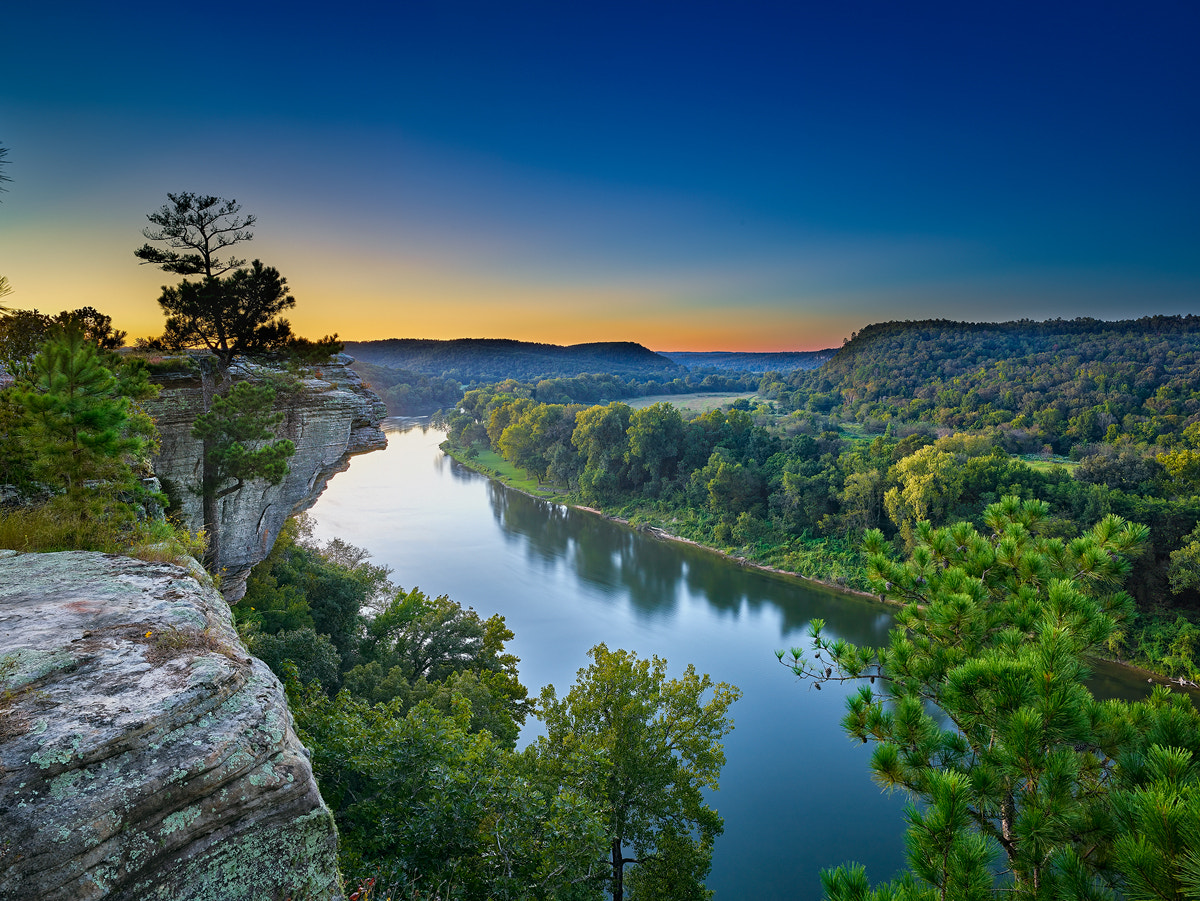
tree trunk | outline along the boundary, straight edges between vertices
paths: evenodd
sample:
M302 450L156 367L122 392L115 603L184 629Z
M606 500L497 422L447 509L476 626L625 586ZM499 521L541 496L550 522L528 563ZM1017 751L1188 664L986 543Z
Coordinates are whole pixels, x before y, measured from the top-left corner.
M1015 882L1019 885L1023 880L1022 875L1017 866L1017 854L1015 830L1016 808L1014 796L1012 791L1007 791L1002 801L1001 818L1001 829L1004 849L1008 858Z
M220 542L218 504L216 496L217 484L215 464L210 461L211 442L206 438L202 443L202 471L201 476L202 514L207 543L203 563L208 572L215 574L219 572L220 556ZM211 412L213 396L216 392L212 361L202 358L200 362L203 413Z
M204 564L210 573L219 573L220 557L220 534L215 465L210 460L210 442L206 439L203 443L203 456L201 486L202 490L202 509L207 541Z
M622 840L618 837L612 840L612 862L613 870L612 893L613 901L623 901L623 866L624 862L622 850Z

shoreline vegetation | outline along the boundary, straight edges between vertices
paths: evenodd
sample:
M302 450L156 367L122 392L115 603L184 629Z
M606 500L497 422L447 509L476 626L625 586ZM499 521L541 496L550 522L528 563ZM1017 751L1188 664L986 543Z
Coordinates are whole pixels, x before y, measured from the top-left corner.
M867 599L890 606L897 606L896 602L880 598L877 594L813 574L809 575L763 563L745 555L722 549L675 533L659 525L620 516L573 500L569 493L542 488L533 479L523 476L517 468L492 451L477 451L473 455L447 439L439 447L452 459L471 470L514 490L533 498L561 504L572 509L589 513L659 539L689 545L716 555L730 562L744 567L800 580L834 592Z
M824 590L872 601L884 606L898 608L902 606L900 601L814 575L809 575L777 567L676 534L660 526L643 523L574 501L568 493L543 488L525 475L515 466L490 450L471 453L447 439L438 446L454 461L479 474L532 498L558 503L570 508L591 514L661 540L685 544L716 555L734 564L815 585ZM1177 690L1184 690L1194 698L1200 698L1200 689L1174 678L1118 656L1105 656L1098 659L1121 667L1155 685L1165 685Z
M729 397L710 410L682 410L662 393L625 401L576 390L575 380L500 383L470 390L433 419L445 428L458 458L530 494L602 510L604 515L707 547L737 562L802 578L839 590L891 596L863 552L863 538L878 529L894 555L912 554L923 530L963 524L993 533L984 511L1006 497L1045 502L1050 513L1037 525L1041 536L1069 543L1110 517L1147 527L1147 538L1131 551L1122 579L1135 604L1103 653L1184 684L1200 682L1200 317L1147 317L1120 323L1088 320L979 324L938 321L876 324L855 335L818 370L764 374L755 385L720 387Z

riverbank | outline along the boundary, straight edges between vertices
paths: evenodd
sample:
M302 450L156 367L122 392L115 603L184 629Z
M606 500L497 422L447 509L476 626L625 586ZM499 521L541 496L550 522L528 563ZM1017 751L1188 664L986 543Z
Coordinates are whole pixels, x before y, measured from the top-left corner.
M889 606L895 605L894 601L882 599L879 595L837 581L835 577L825 578L818 575L806 574L760 562L746 555L723 549L677 534L662 526L645 521L638 521L574 502L568 494L542 488L538 483L525 477L511 464L492 451L484 451L469 455L446 439L440 446L444 453L465 467L531 497L562 504L568 507L593 514L610 521L624 525L661 540L687 544L713 554L737 565L803 581L839 593L873 600Z
M715 555L742 567L754 569L811 584L836 593L872 600L886 606L898 606L898 602L832 579L783 568L755 560L743 554L719 548L673 532L662 523L644 514L631 518L574 502L568 494L544 488L492 451L486 451L470 456L444 440L440 446L443 452L462 465L525 495L559 504L598 516L661 540L687 544ZM1105 662L1117 665L1149 683L1169 686L1174 690L1187 692L1195 700L1200 698L1200 689L1183 680L1147 668L1145 664L1117 657L1101 657Z

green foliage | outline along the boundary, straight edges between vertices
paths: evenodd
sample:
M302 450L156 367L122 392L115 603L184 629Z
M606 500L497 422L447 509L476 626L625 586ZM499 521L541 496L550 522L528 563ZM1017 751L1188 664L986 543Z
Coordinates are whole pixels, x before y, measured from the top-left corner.
M685 451L685 432L682 418L676 408L666 403L657 403L631 413L627 434L629 441L627 460L631 465L631 475L635 483L648 483L652 493L658 493L664 481L669 482L675 478L677 469Z
M0 508L0 547L26 552L43 552L67 550L88 550L133 556L141 559L182 564L204 547L202 542L182 527L170 522L150 519L137 520L130 511L108 507L104 516L81 516L79 505L64 494L37 506Z
M775 398L786 407L863 422L875 417L903 423L934 423L947 429L1001 430L1009 451L1038 452L1046 445L1065 453L1067 448L1127 435L1146 441L1178 433L1195 414L1200 382L1200 316L1154 316L1133 321L1107 322L1091 319L981 323L933 321L875 323L863 329L821 369L764 376L759 393Z
M418 589L404 591L389 583L387 569L369 564L367 552L336 539L319 546L308 537L308 521L292 519L286 524L267 559L254 569L247 583L247 594L233 610L248 644L282 677L286 662L295 666L305 684L315 678L331 694L342 686L367 703L395 702L402 712L423 701L449 716L455 696L471 703L471 730L490 732L498 744L511 749L530 709L526 688L518 681L518 658L505 650L513 636L500 615L484 618L444 596L430 598Z
M902 790L920 802L909 809L908 855L912 876L870 892L861 869L844 867L824 875L829 898L986 898L1002 892L1028 898L1111 897L1130 876L1134 850L1120 850L1121 818L1113 815L1113 787L1129 792L1124 816L1128 826L1152 803L1144 761L1170 746L1192 753L1200 747L1200 717L1185 699L1173 700L1161 691L1145 704L1097 703L1084 685L1087 658L1115 641L1132 604L1119 587L1147 536L1145 529L1110 515L1080 537L1068 540L1038 534L1048 523L1046 504L1009 497L986 509L986 535L965 522L937 530L921 522L908 560L893 560L880 532L868 533L869 567L875 589L904 602L886 648L864 648L825 638L819 620L811 626L812 659L797 647L785 664L817 686L831 680L868 680L848 702L844 728L855 739L876 744L870 769L882 787ZM1004 879L995 882L996 860Z
M30 362L45 342L59 333L69 331L79 332L85 341L95 346L100 352L114 350L120 347L126 335L123 331L113 329L111 318L89 306L69 311L63 311L52 317L36 310L11 310L0 315L0 363L16 377L28 377ZM105 359L110 368L117 368L117 361Z
M1186 591L1200 589L1200 525L1183 540L1187 542L1171 552L1168 575L1172 592L1177 594Z
M398 416L431 414L440 409L446 409L455 406L463 397L463 388L458 380L377 365L361 360L356 360L353 367L385 401L389 414Z
M372 705L345 692L333 699L289 681L289 699L302 740L313 750L313 764L323 795L338 820L344 872L353 877L377 874L378 883L433 892L445 899L595 898L595 893L578 893L573 885L587 882L603 849L603 835L594 807L569 787L547 781L530 759L499 747L488 732L472 732L470 705L456 697L449 716L422 702L404 712L398 703Z
M167 317L164 333L160 340L169 349L204 347L216 355L227 369L235 356L281 350L295 343L288 321L278 317L281 312L295 306L295 300L288 292L286 279L273 267L264 266L260 260L254 260L249 269L240 268L224 278L208 276L199 282L184 281L173 287L164 287L158 302ZM338 343L335 336L318 346L299 346L300 350L327 355L327 350Z
M62 512L77 520L109 516L132 521L134 511L127 502L140 500L143 493L130 465L144 453L153 434L153 425L133 404L154 392L139 366L122 366L116 358L102 351L78 329L57 330L30 363L28 378L9 390L3 408L8 427L7 438L20 446L16 457L27 465L28 481L68 498Z
M251 628L243 629L241 635L249 651L264 662L276 673L286 673L289 665L294 667L297 678L305 685L317 683L328 691L336 691L339 682L340 654L327 635L317 633L312 626L305 626L298 629L267 633Z
M639 864L629 883L633 897L703 898L714 838L721 830L720 817L704 803L703 789L715 789L724 758L719 739L733 727L726 713L739 691L688 668L680 679L666 679L665 662L598 646L574 689L561 702L548 687L538 708L549 734L523 753L513 751L520 726L532 708L517 673L518 659L504 648L513 636L499 615L485 619L449 599L392 587L383 569L368 564L366 552L337 540L314 545L304 519L288 523L270 555L254 572L234 615L250 648L287 681L290 701L302 739L310 749L322 794L338 818L343 866L354 879L376 878L376 892L433 893L442 898L553 898L562 901L598 901L607 885L621 898L624 867Z
M507 464L530 474L525 483L506 470L504 480L531 492L553 491L589 506L754 560L836 584L866 587L864 560L853 548L866 530L881 529L889 540L911 549L922 519L938 528L965 518L982 527L979 511L1007 495L1045 500L1061 513L1043 526L1047 534L1064 536L1092 527L1113 513L1151 526L1151 540L1126 583L1144 613L1168 616L1161 607L1194 610L1200 598L1193 530L1200 526L1200 496L1193 493L1189 456L1199 444L1200 394L1190 395L1194 371L1179 368L1173 341L1200 342L1200 318L1188 317L1119 324L1056 323L970 328L960 335L955 324L869 329L825 368L788 378L855 405L866 421L852 423L834 403L828 416L809 410L780 419L733 409L687 418L662 404L635 411L617 403L583 409L544 401L564 398L560 387L548 380L534 389L515 383L467 391L456 409L443 415L452 452L500 472ZM939 413L938 429L923 420L920 383L902 367L909 365L932 377L914 355L931 353L951 368L943 350L933 346L941 340L978 361L995 386L939 384ZM1088 335L1085 370L1041 349L1017 364L1005 357L983 364L1015 341L1036 349L1073 335ZM1075 467L1029 465L1012 452L1065 448L1078 433L1103 432L1104 441L1074 442ZM1029 422L1005 427L987 393L1014 384L1011 401ZM1112 409L1085 428L1075 399L1084 395ZM1128 630L1111 651L1132 659L1151 660ZM1085 378L1088 384L1054 399L1042 389L1062 378ZM759 389L784 397L782 377L768 373ZM946 423L970 425L978 431L945 433ZM1145 371L1127 372L1125 360L1146 360ZM979 411L975 420L950 414L961 406ZM1142 397L1143 409L1130 413L1133 396ZM1169 386L1158 377L1169 359ZM1120 413L1116 437L1107 433Z
M210 411L195 418L192 435L204 441L206 469L201 486L202 493L218 499L241 489L249 479L262 479L271 484L278 484L288 473L286 460L295 453L294 443L286 439L274 440L272 429L283 421L284 414L273 409L275 390L271 385L237 382L226 395L214 397Z
M448 714L455 693L470 701L472 712L471 728L477 731L487 729L502 746L513 747L529 709L526 688L518 681L516 657L503 649L513 635L498 614L483 620L471 608L464 608L444 595L431 599L418 589L398 591L384 609L365 623L365 634L359 644L358 659L364 661L346 673L346 686L356 695L378 703L400 698L406 706L424 700Z
M632 411L624 403L614 402L605 407L592 407L577 414L571 441L585 462L579 478L579 489L582 497L588 501L612 500L619 490L624 477L624 464L628 455L628 443L627 432Z
M0 510L0 546L24 551L93 550L178 562L195 551L197 540L184 529L146 513L164 500L144 489L137 470L145 466L145 455L155 438L153 424L136 404L153 393L141 360L123 360L106 347L117 339L109 318L87 307L47 320L48 338L23 369L25 376L0 396L0 483L18 488L27 504Z
M316 341L301 337L291 337L284 346L286 355L302 364L311 365L317 365L328 362L331 357L341 352L344 348L344 342L340 341L336 333L324 337Z
M0 391L0 485L10 486L25 491L32 489L32 470L36 460L33 448L23 432L26 425L26 408L19 400L16 391L10 389Z
M740 695L739 689L697 673L690 664L680 679L667 679L666 662L657 656L645 661L624 650L610 651L601 643L588 652L594 663L579 671L576 684L562 700L549 685L541 693L540 712L548 733L531 748L531 753L565 779L580 757L590 762L577 776L582 794L598 803L611 853L609 885L614 901L622 901L625 868L629 863L648 867L639 884L652 898L663 885L671 885L670 897L708 897L702 886L711 860L712 840L723 831L721 817L704 803L702 789L715 789L725 759L720 739L733 728L727 710Z
M1123 894L1133 901L1149 901L1166 898L1200 898L1200 770L1195 753L1188 749L1152 744L1145 755L1131 766L1125 782L1134 786L1113 792L1111 798L1120 832L1113 849L1116 867L1125 877Z
M1173 618L1168 615L1139 615L1129 628L1133 661L1166 676L1195 682L1200 679L1197 653L1200 649L1200 626L1182 614L1176 614Z
M388 569L368 564L366 552L336 540L324 546L313 544L309 538L311 527L306 519L301 517L288 520L266 559L254 568L248 580L246 595L233 611L239 623L264 637L306 631L333 645L337 655L334 678L321 683L331 690L340 687L340 674L354 665L362 628L362 616L393 588L387 580ZM303 673L304 659L291 658ZM306 661L313 653L300 647ZM279 654L278 663L290 658L285 653ZM281 677L283 671L271 665Z

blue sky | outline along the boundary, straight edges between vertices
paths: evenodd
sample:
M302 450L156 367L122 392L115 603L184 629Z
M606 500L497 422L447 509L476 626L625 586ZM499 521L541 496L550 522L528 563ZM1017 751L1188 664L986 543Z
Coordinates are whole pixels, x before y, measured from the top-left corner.
M0 270L15 287L11 305L53 311L91 303L137 336L162 328L156 298L168 275L135 263L144 217L172 191L193 190L235 198L260 219L247 251L285 273L299 302L292 318L299 331L351 338L497 336L549 341L634 340L657 349L805 349L832 346L870 321L935 317L978 320L1200 312L1200 7L1193 3L741 3L448 3L213 6L23 4L7 12L0 72L0 144L9 148L9 189L0 205Z

